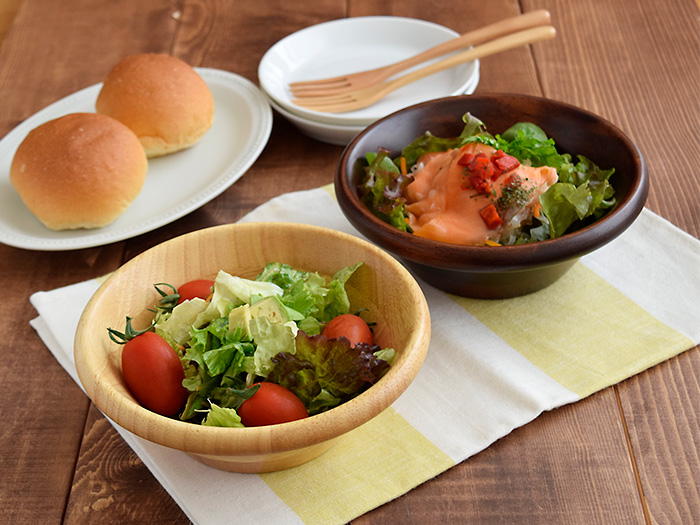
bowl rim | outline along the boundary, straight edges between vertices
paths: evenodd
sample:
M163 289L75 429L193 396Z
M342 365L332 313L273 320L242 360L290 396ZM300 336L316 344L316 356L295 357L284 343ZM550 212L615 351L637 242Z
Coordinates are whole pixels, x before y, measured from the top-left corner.
M259 456L307 448L335 438L367 422L385 409L399 397L415 377L427 353L430 336L430 320L427 302L419 285L407 270L387 252L356 236L328 228L298 223L276 222L251 222L220 225L193 231L155 245L123 264L108 277L89 300L81 317L75 335L74 351L77 373L87 395L106 416L127 430L150 441L189 453L217 456ZM95 331L90 322L91 315L120 276L156 250L166 250L186 237L201 236L202 232L216 230L224 234L235 229L260 229L275 228L303 230L310 235L330 235L372 252L388 265L407 283L416 302L416 311L420 314L407 345L410 350L399 367L391 367L383 377L366 391L343 404L328 411L300 420L269 426L238 428L206 427L160 415L141 406L132 397L129 403L117 403L116 398L127 399L114 388L99 390L98 385L105 382L95 379L88 342L90 333ZM135 420L139 421L138 426L124 424ZM376 402L368 402L370 397L375 398ZM151 432L155 426L159 432Z
M619 128L606 119L589 111L565 102L538 96L506 93L491 93L443 97L413 105L395 112L373 123L355 137L345 148L337 165L334 179L336 196L345 213L347 207L358 213L361 219L356 219L352 214L344 213L349 221L371 240L379 243L388 250L405 259L418 263L422 262L421 253L433 254L430 266L448 269L461 269L467 260L471 268L486 272L498 272L507 269L515 270L536 265L550 265L582 256L609 242L623 232L642 210L648 194L649 184L646 162L641 152L634 142ZM495 100L514 100L543 102L603 122L627 147L632 154L638 175L634 179L629 191L610 212L600 219L578 230L559 237L522 245L490 246L471 246L451 244L424 238L402 231L384 222L369 211L361 202L354 187L348 182L353 173L345 169L360 158L353 150L366 134L401 114L420 111L427 106L443 105L475 99L484 101ZM515 262L527 254L527 263ZM504 258L513 262L504 265Z

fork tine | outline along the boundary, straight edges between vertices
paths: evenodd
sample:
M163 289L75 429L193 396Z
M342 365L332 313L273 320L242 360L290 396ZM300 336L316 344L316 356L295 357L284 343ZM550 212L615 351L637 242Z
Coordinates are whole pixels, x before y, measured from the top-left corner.
M308 102L304 101L300 101L297 105L304 108L316 111L324 112L328 112L328 108L332 107L333 108L337 107L354 105L357 102L353 99L347 99L349 100L337 101L326 101L328 102L316 101Z
M340 103L349 102L355 100L353 92L335 95L328 95L297 98L292 100L292 103L296 104L319 105L319 104Z
M301 81L293 82L288 85L292 91L299 90L303 90L308 88L325 87L333 87L349 85L349 80L347 75L337 77L313 80Z
M335 94L341 94L344 92L350 91L354 89L352 84L348 82L344 83L339 83L332 85L320 85L296 87L290 87L290 90L293 96L298 97L311 97Z
M324 104L318 103L312 104L314 105L298 104L303 107L310 110L327 113L335 113L351 111L360 108L355 108L353 104L347 103L338 103L340 104L328 103Z

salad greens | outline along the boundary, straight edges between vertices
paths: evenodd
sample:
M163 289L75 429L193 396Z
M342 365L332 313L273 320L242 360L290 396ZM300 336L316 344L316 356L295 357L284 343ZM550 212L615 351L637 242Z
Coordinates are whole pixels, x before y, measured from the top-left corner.
M376 378L383 376L389 367L389 363L377 357L369 345L359 344L350 349L343 339L329 340L319 334L310 338L300 331L297 336L295 353L281 353L273 359L275 365L268 379L289 389L297 395L311 412L317 412L336 405L349 399L368 382L373 383Z
M216 278L211 300L192 299L162 312L155 325L155 331L177 350L185 371L183 385L191 392L179 419L215 426L243 426L236 410L257 391L261 380L272 381L288 388L302 400L311 415L327 410L357 395L384 375L394 357L394 349L382 349L375 345L359 344L352 348L345 339L328 339L319 335L323 326L335 316L349 312L350 304L344 285L361 263L341 269L328 281L317 273L300 271L288 265L275 262L268 264L255 280L245 279L220 271Z
M376 216L402 230L411 232L404 206L406 202L404 190L412 181L411 170L424 153L445 151L476 142L483 143L517 158L522 164L534 167L548 166L556 168L559 180L539 197L543 213L521 232L514 243L519 244L558 237L601 217L615 206L614 189L608 182L615 169L603 170L583 155L578 155L575 162L570 154L558 152L553 139L549 138L543 130L533 123L517 123L500 135L491 135L480 120L468 113L462 119L466 125L458 137L442 138L427 132L402 149L401 156L391 159L387 150L366 153L365 175L358 187L362 201ZM405 174L399 167L405 162Z

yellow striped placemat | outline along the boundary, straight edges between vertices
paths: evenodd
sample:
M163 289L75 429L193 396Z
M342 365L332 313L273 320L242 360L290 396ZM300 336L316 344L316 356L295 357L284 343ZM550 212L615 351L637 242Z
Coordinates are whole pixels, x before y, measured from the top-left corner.
M700 242L645 209L635 224L617 240L581 260L557 282L542 291L521 298L493 301L469 299L447 294L421 283L431 310L432 338L426 362L410 388L384 413L343 437L324 455L304 465L284 471L259 475L233 474L212 470L177 452L147 442L114 425L194 523L225 523L234 516L237 523L268 523L342 524L400 495L485 448L504 435L536 418L541 412L580 400L700 343ZM93 281L31 296L40 316L31 322L58 360L75 379L72 358L72 333L83 307L99 283ZM281 195L253 211L243 221L283 221L316 224L359 235L344 218L335 201L331 185L323 188Z

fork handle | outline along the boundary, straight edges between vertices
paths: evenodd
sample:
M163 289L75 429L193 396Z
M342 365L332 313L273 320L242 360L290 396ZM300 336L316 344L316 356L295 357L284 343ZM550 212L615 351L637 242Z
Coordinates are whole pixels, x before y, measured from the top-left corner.
M383 67L384 78L389 78L397 73L424 62L443 55L498 38L511 33L539 26L550 24L550 13L546 10L536 10L531 12L497 22L473 31L468 32L406 59L387 66Z
M556 30L551 26L541 26L520 31L491 41L450 56L444 59L385 83L381 91L383 95L423 78L458 65L514 48L540 41L552 39L556 36Z

